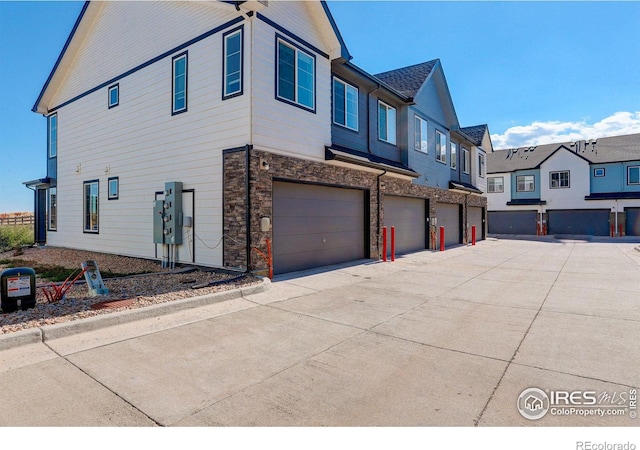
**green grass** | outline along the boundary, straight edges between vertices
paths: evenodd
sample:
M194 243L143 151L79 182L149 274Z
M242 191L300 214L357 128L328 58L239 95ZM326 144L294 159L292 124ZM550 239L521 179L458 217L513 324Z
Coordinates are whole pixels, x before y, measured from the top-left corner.
M6 259L0 260L0 264L10 268L21 267L29 267L34 269L37 275L44 279L54 282L60 282L64 281L73 274L74 276L79 273L80 269L69 269L56 265L38 265L36 262L19 259ZM106 271L100 271L102 278L110 278L127 276L132 274L121 273Z
M5 251L19 247L24 246L32 245L34 242L33 229L33 225L11 225L7 226L0 226L0 251Z

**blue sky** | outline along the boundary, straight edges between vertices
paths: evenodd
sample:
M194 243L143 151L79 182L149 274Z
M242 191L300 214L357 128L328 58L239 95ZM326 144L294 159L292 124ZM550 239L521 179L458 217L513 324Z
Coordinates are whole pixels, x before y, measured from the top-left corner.
M524 2L328 1L330 8L356 64L373 74L437 58L441 60L461 126L488 124L496 148L640 132L640 2ZM8 2L0 0L0 55L4 64L0 74L4 100L0 105L0 212L32 210L33 196L21 182L45 176L46 120L31 109L62 48L82 6L83 2Z

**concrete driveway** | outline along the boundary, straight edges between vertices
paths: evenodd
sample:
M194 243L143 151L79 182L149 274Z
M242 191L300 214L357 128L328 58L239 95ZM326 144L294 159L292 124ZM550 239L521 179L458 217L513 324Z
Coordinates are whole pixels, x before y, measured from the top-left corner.
M629 398L640 384L640 254L638 244L621 242L491 240L442 252L423 252L400 257L394 263L369 262L275 279L269 291L194 309L0 351L0 425L17 426L135 425L146 426L552 426L640 426ZM536 387L551 397L546 415L534 421L518 412L518 399L525 389ZM601 414L584 407L596 395ZM553 395L572 392L571 401L558 400Z

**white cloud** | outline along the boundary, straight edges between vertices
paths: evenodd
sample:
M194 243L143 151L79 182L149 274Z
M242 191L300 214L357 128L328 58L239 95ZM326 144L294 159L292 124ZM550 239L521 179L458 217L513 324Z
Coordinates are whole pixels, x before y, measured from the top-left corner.
M522 146L564 142L583 139L595 139L605 137L640 133L640 111L634 112L618 112L595 123L590 124L585 121L577 122L561 122L557 121L541 122L534 122L530 125L516 126L507 129L504 134L492 134L491 137L494 149L516 148Z

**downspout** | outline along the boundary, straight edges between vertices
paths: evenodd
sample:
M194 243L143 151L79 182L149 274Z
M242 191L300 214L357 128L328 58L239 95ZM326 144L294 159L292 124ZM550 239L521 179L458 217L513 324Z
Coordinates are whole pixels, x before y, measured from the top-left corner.
M377 243L378 251L380 248L381 223L381 177L387 173L387 169L383 169L383 172L377 176L377 234L376 232L377 239Z

